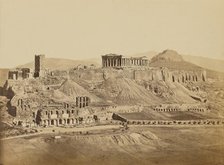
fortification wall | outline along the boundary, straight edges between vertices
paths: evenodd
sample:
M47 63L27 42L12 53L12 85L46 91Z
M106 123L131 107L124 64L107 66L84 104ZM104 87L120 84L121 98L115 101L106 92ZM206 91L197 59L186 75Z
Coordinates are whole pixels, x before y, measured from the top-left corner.
M192 82L202 81L206 81L206 72L204 71L182 71L174 70L176 71L171 71L167 69L161 68L163 69L157 68L159 69L141 70L135 70L134 73L134 79L137 80L141 80L150 81L155 80L159 81L160 80L165 81L178 82L183 83L191 81Z

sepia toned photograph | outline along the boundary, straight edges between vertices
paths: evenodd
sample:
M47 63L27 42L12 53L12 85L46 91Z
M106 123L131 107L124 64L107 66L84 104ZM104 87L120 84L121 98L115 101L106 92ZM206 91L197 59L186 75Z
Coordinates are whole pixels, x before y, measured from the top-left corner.
M224 0L219 0L0 0L0 165L224 165Z

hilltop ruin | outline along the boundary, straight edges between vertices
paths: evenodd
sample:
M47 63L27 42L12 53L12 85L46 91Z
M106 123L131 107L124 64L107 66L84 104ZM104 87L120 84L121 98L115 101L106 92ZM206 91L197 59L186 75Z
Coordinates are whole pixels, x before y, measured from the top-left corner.
M202 69L196 70L177 70L164 67L151 67L150 62L155 61L155 58L151 61L145 57L125 57L121 55L112 54L102 55L102 67L98 68L93 65L86 67L80 65L72 69L61 71L47 69L45 65L45 55L35 55L34 71L30 68L20 68L9 71L8 78L4 86L4 95L10 99L10 103L8 107L8 112L14 117L13 124L33 127L31 126L48 126L77 125L81 123L94 123L100 119L105 120L112 119L112 113L108 115L107 110L101 111L109 108L111 112L116 111L121 106L151 106L151 109L164 103L177 103L175 104L189 103L193 104L199 102L206 102L206 95L202 95L202 93L197 85L207 81L206 71ZM160 54L156 58L164 60L171 59ZM192 89L197 89L195 92L187 87L191 84ZM179 58L175 61L181 62L183 58Z

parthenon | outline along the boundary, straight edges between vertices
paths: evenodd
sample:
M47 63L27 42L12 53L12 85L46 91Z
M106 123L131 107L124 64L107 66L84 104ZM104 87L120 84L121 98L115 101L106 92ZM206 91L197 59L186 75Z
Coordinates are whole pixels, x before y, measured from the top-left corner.
M111 54L107 54L102 56L102 66L105 67L124 67L141 66L146 66L148 65L148 61L147 57L143 56L144 57L124 57L123 55Z

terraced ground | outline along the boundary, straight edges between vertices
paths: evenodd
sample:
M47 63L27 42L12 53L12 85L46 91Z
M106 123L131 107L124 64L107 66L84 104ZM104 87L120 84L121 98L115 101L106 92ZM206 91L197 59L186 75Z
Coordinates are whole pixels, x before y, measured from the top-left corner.
M71 133L61 134L62 139L53 139L52 134L40 135L29 137L19 138L1 141L3 144L4 152L0 163L7 165L15 164L16 165L29 165L44 164L48 165L75 164L94 164L122 165L131 164L170 165L220 165L224 164L224 140L224 131L223 126L191 127L160 127L134 126L125 131L113 129L104 131L100 130L90 131L86 134Z

